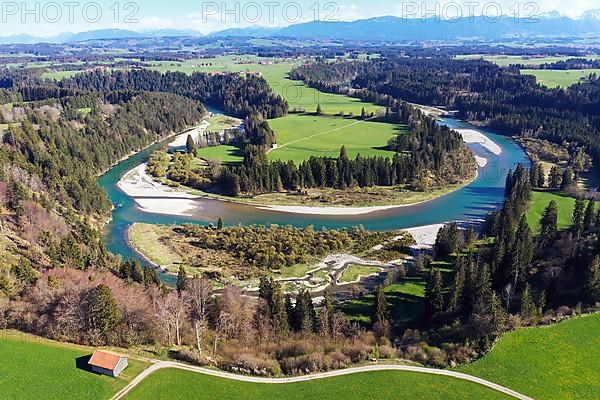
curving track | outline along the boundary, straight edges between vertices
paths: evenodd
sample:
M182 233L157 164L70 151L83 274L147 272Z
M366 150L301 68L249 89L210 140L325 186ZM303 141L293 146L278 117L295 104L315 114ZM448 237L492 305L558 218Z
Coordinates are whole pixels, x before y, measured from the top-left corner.
M124 388L114 396L111 400L118 400L122 399L135 387L148 376L152 373L158 370L168 368L174 368L221 378L245 382L264 384L284 384L314 380L359 373L378 371L405 371L446 376L471 382L487 387L520 400L534 400L513 390L477 377L453 371L412 366L392 365L373 365L326 372L317 374L285 378L265 378L239 375L200 367L196 367L179 363L166 361L156 361L153 365L146 369Z

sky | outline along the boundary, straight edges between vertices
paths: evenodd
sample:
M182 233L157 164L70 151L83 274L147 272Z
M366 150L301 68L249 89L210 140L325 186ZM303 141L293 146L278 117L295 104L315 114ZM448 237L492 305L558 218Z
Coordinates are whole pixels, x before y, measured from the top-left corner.
M116 28L140 31L166 28L183 29L194 29L206 34L215 31L233 27L245 27L260 26L279 27L301 22L307 22L315 20L346 21L389 15L410 18L435 15L450 18L458 16L483 15L495 16L499 13L511 16L531 17L555 10L564 15L576 17L588 10L600 9L600 0L545 0L536 2L508 0L419 0L415 1L393 0L295 0L291 1L267 0L236 1L232 0L205 1L201 0L156 0L150 1L104 0L83 1L72 0L0 1L0 36L26 33L31 35L48 37L65 32L79 32L98 29Z

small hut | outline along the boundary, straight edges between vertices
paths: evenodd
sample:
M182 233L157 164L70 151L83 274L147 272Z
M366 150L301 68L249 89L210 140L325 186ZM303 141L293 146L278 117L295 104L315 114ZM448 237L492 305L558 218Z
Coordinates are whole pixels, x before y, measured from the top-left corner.
M97 373L107 375L113 377L117 377L128 365L128 358L117 353L105 350L95 350L88 363L91 368L91 370Z

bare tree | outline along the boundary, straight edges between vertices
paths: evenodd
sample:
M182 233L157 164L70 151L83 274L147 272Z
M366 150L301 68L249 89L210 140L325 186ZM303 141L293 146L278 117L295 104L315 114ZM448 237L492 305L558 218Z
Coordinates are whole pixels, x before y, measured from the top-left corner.
M173 343L172 339L173 335L172 329L173 327L172 311L173 307L173 297L168 294L160 297L156 298L156 313L157 319L161 325L164 331L167 341L169 345Z
M226 318L229 322L223 326L222 332L227 339L237 339L242 338L245 340L250 340L252 336L252 321L254 312L254 308L250 300L242 295L240 289L231 286L224 289L217 302L219 315L219 319Z
M205 327L213 294L213 290L210 283L206 278L194 277L189 281L188 288L185 293L184 298L190 301L189 302L188 312L195 332L197 349L201 354L202 337Z

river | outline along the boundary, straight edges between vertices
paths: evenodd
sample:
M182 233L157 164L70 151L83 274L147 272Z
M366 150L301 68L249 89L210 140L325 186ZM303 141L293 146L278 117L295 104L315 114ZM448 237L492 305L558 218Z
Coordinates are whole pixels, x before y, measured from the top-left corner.
M441 118L439 122L455 129L474 129L479 131L502 148L501 154L494 154L478 143L469 144L476 155L487 158L488 162L486 166L479 169L477 178L470 184L461 189L431 201L421 204L360 215L339 216L302 215L259 209L253 206L220 201L212 199L200 199L193 217L183 217L145 213L138 209L134 200L119 189L117 185L122 176L135 167L145 162L153 151L166 145L170 140L149 147L115 166L99 178L99 183L107 192L115 207L112 216L112 220L105 228L105 245L109 251L124 258L141 259L127 243L127 231L131 224L138 222L155 224L214 223L221 216L227 225L244 224L276 224L303 227L311 225L317 228L341 228L361 225L367 229L379 231L401 229L447 222L455 220L482 220L489 212L498 208L503 201L505 180L508 171L520 163L529 164L528 156L512 139L452 118Z

